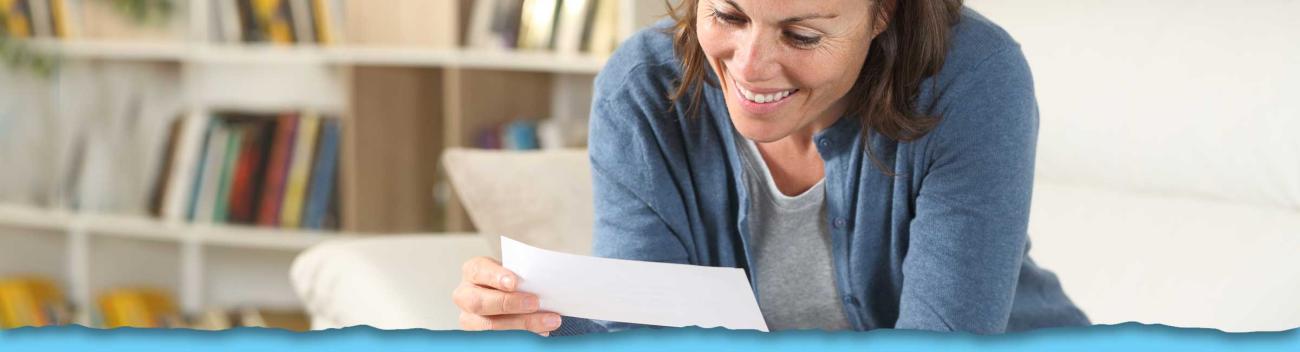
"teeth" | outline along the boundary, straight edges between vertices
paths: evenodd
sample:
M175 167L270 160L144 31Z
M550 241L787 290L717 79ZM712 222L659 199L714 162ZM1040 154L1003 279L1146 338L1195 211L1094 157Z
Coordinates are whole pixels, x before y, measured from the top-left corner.
M756 94L738 86L738 89L747 100L753 101L761 104L762 103L774 102L782 99L790 95L794 90L790 90L769 94Z

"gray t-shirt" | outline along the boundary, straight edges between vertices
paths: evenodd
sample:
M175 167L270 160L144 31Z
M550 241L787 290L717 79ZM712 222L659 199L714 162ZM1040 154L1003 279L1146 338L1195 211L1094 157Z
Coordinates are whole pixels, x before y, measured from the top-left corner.
M748 225L751 233L751 252L754 256L754 273L759 291L758 303L770 330L799 329L825 329L842 330L851 328L846 318L836 286L832 263L830 235L826 215L824 179L802 194L791 197L783 194L779 191L766 164L754 143L742 136L736 135L745 171L744 178L751 195L749 207Z

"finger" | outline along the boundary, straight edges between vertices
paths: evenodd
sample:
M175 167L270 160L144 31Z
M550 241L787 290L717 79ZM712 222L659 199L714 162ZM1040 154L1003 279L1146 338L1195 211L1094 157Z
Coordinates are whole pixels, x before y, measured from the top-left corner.
M539 300L537 296L529 293L515 292L506 292L462 282L453 293L453 300L463 311L484 316L507 314L523 314L536 312L539 308Z
M466 262L462 269L462 278L478 285L489 287L508 292L513 292L516 288L518 281L516 275L503 267L494 259L487 257L475 257Z
M558 314L548 312L525 314L490 316L481 316L463 312L459 318L463 329L471 331L494 330L526 330L539 334L548 334L558 328L563 320Z

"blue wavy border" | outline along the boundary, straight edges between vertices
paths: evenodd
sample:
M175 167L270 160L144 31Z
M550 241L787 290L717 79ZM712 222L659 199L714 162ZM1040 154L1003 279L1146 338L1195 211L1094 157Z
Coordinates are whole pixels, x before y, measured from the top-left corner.
M297 333L282 330L245 328L217 332L190 330L132 329L101 330L78 326L16 329L0 332L0 351L122 350L127 351L528 351L554 350L577 351L653 351L676 350L741 351L953 351L1102 351L1135 349L1153 351L1255 351L1300 350L1300 328L1278 332L1228 333L1212 329L1193 329L1133 323L1101 325L1082 328L1059 328L1004 335L981 335L898 330L877 330L866 332L801 331L770 333L716 329L644 329L610 334L546 338L523 332L478 332L407 330L388 331L364 327Z

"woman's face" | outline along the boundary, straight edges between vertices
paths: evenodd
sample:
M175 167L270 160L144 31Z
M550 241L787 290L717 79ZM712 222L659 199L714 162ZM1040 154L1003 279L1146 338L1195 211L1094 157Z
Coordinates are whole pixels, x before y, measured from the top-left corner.
M723 89L731 120L742 135L757 142L773 142L799 132L814 132L832 124L844 113L847 105L845 99L861 70L872 38L870 0L852 0L793 1L787 0L699 0L696 28L700 44Z

